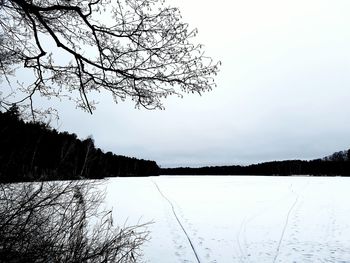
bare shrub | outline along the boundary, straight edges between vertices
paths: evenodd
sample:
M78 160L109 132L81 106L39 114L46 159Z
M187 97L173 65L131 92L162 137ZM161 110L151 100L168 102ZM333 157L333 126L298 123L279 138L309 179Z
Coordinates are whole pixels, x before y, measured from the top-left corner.
M7 184L0 184L0 262L136 262L141 259L142 254L141 247L148 238L147 224L124 227L113 227L112 212L102 210L101 205L104 195L97 187L99 183L90 181L73 181L69 182L54 182Z

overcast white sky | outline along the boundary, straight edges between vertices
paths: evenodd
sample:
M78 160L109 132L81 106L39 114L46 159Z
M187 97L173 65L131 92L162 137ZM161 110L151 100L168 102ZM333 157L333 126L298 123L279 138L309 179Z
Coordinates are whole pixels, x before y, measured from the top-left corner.
M345 0L168 0L168 4L180 7L185 21L189 22L191 26L199 29L198 41L205 45L206 54L222 62L221 70L216 80L218 88L202 96L188 95L182 99L170 98L165 101L166 111L136 110L131 102L122 103L115 105L110 97L102 97L93 116L77 110L71 105L61 105L60 130L75 132L81 139L92 134L96 145L106 151L134 157L154 160L163 167L235 164L246 164L271 160L292 159L310 159L324 156L336 151L350 148L350 11L350 1Z

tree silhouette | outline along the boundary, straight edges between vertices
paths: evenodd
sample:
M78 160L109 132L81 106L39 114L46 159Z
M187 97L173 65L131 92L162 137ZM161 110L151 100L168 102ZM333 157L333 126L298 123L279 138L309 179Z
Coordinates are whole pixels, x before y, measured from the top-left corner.
M36 95L47 97L68 98L75 101L77 106L89 112L93 111L95 102L88 93L105 91L111 94L116 102L129 98L135 101L137 107L142 106L149 109L163 108L161 99L169 95L181 96L185 92L199 93L209 90L215 85L213 77L218 71L218 63L214 63L211 58L205 56L202 50L202 45L192 43L192 38L196 36L198 30L191 30L187 24L181 21L181 14L177 8L164 6L164 0L29 0L0 0L0 7L0 62L1 77L6 79L9 86L13 87L6 93L0 94L0 107L7 108L16 102L22 111L27 110L34 118L39 112L33 101ZM33 74L33 82L26 84L12 81L10 76L19 65Z
M13 106L5 113L0 112L0 182L18 182L38 180L55 180L60 179L67 180L87 178L93 178L95 179L107 177L126 176L154 176L159 174L159 168L156 162L116 155L110 152L105 153L100 149L95 147L93 139L89 137L84 140L78 139L76 135L65 132L59 132L45 124L37 122L25 122L21 120L17 107Z

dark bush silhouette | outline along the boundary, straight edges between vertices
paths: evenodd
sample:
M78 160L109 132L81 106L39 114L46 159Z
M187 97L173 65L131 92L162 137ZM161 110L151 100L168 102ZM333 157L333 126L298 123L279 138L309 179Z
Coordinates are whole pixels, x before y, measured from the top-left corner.
M148 238L147 224L120 228L113 226L111 211L102 211L100 207L103 196L97 186L99 186L96 182L86 181L67 181L63 182L56 181L52 182L5 184L0 184L0 262L70 262L74 263L93 262L135 262L141 257L141 246Z

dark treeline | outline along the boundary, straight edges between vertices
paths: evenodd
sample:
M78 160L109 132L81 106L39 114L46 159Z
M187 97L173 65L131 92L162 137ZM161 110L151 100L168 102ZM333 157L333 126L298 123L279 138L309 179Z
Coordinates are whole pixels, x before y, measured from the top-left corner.
M302 160L298 160L276 161L250 165L246 166L232 165L234 166L216 166L196 168L183 167L179 168L171 168L161 169L159 173L166 175L278 175L282 176L297 175L333 176L339 175L344 176L350 176L350 150L346 151L337 152L325 158L307 161Z
M14 107L6 112L0 112L0 182L7 182L44 180L94 178L98 178L122 176L147 176L159 174L159 168L156 162L116 155L110 152L105 153L100 149L95 147L94 142L90 137L84 140L78 139L76 135L58 131L50 128L46 125L41 123L25 122L20 119L17 109Z

